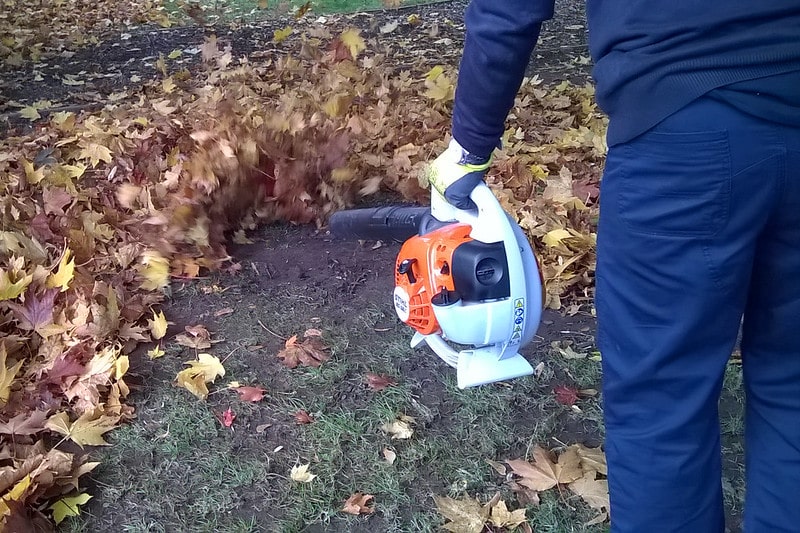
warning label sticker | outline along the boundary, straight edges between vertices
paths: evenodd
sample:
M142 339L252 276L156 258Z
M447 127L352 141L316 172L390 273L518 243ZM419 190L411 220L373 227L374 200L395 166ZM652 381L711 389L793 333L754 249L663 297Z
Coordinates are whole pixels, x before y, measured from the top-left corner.
M518 344L521 342L524 329L525 319L525 314L524 299L520 298L514 301L513 327L512 334L509 344Z

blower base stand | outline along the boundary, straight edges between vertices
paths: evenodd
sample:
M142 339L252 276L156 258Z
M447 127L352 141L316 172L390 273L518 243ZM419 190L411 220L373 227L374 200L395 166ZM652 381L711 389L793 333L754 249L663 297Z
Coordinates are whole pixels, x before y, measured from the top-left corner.
M511 355L505 354L499 359L496 347L492 346L459 351L454 350L440 335L423 335L416 332L411 341L411 347L415 348L421 344L425 343L447 364L457 369L457 384L460 389L508 380L533 374L535 370L524 357L517 353Z

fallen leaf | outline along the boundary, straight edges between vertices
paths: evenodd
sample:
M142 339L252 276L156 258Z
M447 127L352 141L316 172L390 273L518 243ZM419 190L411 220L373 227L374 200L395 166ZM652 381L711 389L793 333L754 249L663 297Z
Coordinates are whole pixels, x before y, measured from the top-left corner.
M567 449L558 459L556 463L551 460L547 451L537 445L533 451L533 463L519 459L505 461L520 478L517 482L521 485L537 491L543 491L554 487L559 484L570 483L582 477L582 471L580 465L580 459L575 449Z
M225 427L231 427L233 423L237 416L233 412L229 406L221 415L217 416L221 423Z
M608 487L608 481L604 479L596 479L596 474L593 472L587 472L584 476L568 484L569 489L579 496L591 507L598 510L608 510L610 507Z
M290 475L291 479L298 482L306 483L310 483L316 476L308 471L310 464L306 464L304 465L296 465L292 467Z
M380 391L388 387L396 385L396 380L390 376L385 374L381 374L367 373L365 376L368 386L372 389L376 391Z
M604 452L599 448L591 448L587 447L582 444L576 444L571 447L574 447L580 459L581 466L584 473L591 472L596 472L602 475L607 475L608 473L606 458Z
M484 529L485 524L489 519L490 507L481 505L479 500L466 497L460 500L453 499L453 498L434 495L434 502L439 512L450 521L444 524L443 528L454 533L481 533Z
M388 464L392 464L396 461L397 455L394 451L387 448L384 448L382 453L385 459Z
M280 43L287 39L292 33L293 29L291 26L285 26L284 28L273 30L273 43Z
M147 351L147 355L151 360L159 358L165 355L166 352L162 349L160 345L156 345L158 346L155 346L151 349Z
M413 435L414 431L411 425L414 421L414 419L410 417L405 417L405 419L401 418L396 419L390 422L385 423L380 427L383 431L390 435L392 439L410 439Z
M153 319L148 320L148 325L153 339L157 340L163 338L166 334L168 326L168 323L162 310L157 313L153 310Z
M225 316L226 315L234 313L234 309L230 307L226 307L218 310L214 312L214 316L217 317Z
M5 343L0 343L0 406L5 405L9 399L11 386L24 361L20 360L10 367L7 366L7 353Z
M298 410L294 415L296 423L301 424L312 424L315 420L309 413L304 410Z
M363 39L360 35L360 31L354 28L350 28L345 30L340 34L339 38L341 41L347 48L352 58L354 58L367 47Z
M554 388L554 392L556 400L559 403L570 406L575 404L578 399L578 393L576 388L564 385L559 385Z
M369 507L369 502L374 499L374 495L365 494L358 492L353 494L346 500L342 509L343 512L355 515L366 514L370 514L374 511L374 507Z
M513 511L509 511L504 500L499 500L496 505L491 507L489 521L493 526L507 529L512 531L526 521L526 510L524 507Z
M175 337L177 343L180 345L196 349L206 349L211 347L210 334L204 326L200 325L196 325L194 326L185 326L185 334L180 334Z
M190 361L183 363L191 367L179 372L176 377L176 381L178 385L185 388L201 399L205 399L209 393L205 383L214 382L217 377L225 375L225 369L217 357L207 353L199 353L197 361Z
M69 516L79 516L79 507L86 504L92 497L91 495L84 493L65 497L57 501L49 507L53 512L53 518L56 524L58 524Z
M62 411L53 415L47 420L45 427L66 437L82 447L86 445L95 446L106 446L110 444L103 439L102 435L118 426L119 416L108 416L98 413L88 411L71 423L68 413Z
M258 402L262 400L266 391L266 390L258 387L248 386L239 386L234 388L242 401L253 402Z
M319 367L323 362L329 360L328 348L319 336L315 335L307 336L302 343L298 343L296 334L285 342L285 348L278 353L277 355L288 368L295 368L300 365L315 367Z
M47 417L46 411L41 411L37 410L32 412L22 412L10 419L4 422L0 422L0 433L8 435L33 435L44 430Z
M60 288L62 293L67 290L74 276L74 259L70 260L71 250L67 247L63 253L58 269L55 273L49 275L46 284L47 288Z

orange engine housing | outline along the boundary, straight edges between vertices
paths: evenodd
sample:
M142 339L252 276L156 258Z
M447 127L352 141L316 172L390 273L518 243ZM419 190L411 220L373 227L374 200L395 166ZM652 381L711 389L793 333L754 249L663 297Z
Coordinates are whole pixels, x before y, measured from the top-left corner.
M473 240L469 235L472 229L468 224L454 223L421 235L413 236L404 242L397 257L395 273L395 285L408 295L408 302L398 302L396 295L395 306L407 307L407 318L400 318L407 324L420 333L426 335L442 331L433 312L432 297L443 290L455 291L452 273L452 260L455 249L462 244Z

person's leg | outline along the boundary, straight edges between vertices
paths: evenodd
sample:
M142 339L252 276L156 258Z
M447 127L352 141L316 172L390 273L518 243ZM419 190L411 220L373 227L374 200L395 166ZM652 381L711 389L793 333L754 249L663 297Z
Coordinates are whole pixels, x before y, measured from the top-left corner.
M800 130L786 131L787 155L780 203L762 234L756 250L750 294L745 312L742 348L747 407L746 418L746 478L745 529L748 533L800 531L800 506L796 500L800 489Z
M613 532L720 532L724 530L719 439L718 402L724 370L736 339L746 298L756 239L774 200L774 165L769 133L742 114L704 98L628 144L610 149L602 185L597 251L596 304L598 319L598 343L603 359L603 388L612 526Z

